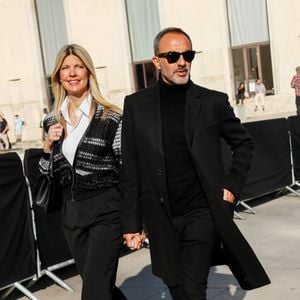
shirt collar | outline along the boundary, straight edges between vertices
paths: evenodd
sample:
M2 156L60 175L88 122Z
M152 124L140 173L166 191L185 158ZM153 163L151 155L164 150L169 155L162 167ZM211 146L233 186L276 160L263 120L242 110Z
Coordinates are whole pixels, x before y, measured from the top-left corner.
M89 117L90 111L92 100L91 94L89 93L88 93L84 100L78 109L82 111L82 113L86 115L88 117Z
M78 110L82 112L86 117L89 117L90 110L92 102L92 97L90 93L88 93L81 104L76 110L78 111ZM68 109L68 105L69 101L68 96L66 96L62 103L61 108L60 110L66 122L71 123L69 116Z

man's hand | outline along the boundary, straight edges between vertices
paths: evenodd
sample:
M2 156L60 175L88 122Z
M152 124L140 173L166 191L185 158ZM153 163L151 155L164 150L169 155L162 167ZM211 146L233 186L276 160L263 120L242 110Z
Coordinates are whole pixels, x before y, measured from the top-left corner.
M223 198L226 202L227 201L231 203L234 203L235 198L233 194L228 190L227 189L223 189Z
M131 250L135 250L140 249L142 245L145 238L145 236L144 232L140 233L138 232L136 233L127 233L123 234L123 239L125 240L127 247L131 249Z

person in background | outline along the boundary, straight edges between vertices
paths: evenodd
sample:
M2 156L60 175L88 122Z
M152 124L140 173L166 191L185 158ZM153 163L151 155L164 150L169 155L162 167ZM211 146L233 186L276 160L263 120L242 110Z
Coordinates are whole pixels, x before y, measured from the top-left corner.
M238 105L241 101L242 106L245 98L245 86L244 82L242 82L239 84L237 98L236 104Z
M22 128L24 124L24 122L21 117L17 114L15 116L15 128L16 142L21 142L22 138Z
M46 134L43 146L44 154L40 161L40 171L51 175L57 184L61 186L63 191L62 218L63 230L83 283L81 300L104 300L127 299L115 285L119 254L123 242L120 230L120 223L119 212L121 200L121 195L118 188L121 157L121 144L120 140L122 121L119 109L105 100L101 95L99 90L94 67L91 57L84 48L76 44L65 46L58 52L53 73L51 78L53 94L55 98L54 111L49 113L44 119L43 124Z
M266 91L265 85L262 83L260 79L258 79L256 80L255 89L255 109L253 110L257 111L258 109L258 103L260 100L260 103L262 110L265 110L265 99L264 99Z
M47 108L43 108L43 112L40 124L41 129L43 127L43 123L44 119L48 114L48 109Z
M123 202L121 210L121 223L123 235L128 247L138 249L143 241L142 224L146 227L149 240L153 273L162 279L168 287L172 297L177 300L206 300L207 281L210 267L214 263L228 264L243 289L253 289L270 283L269 279L253 251L233 221L233 211L246 179L253 155L253 141L234 114L226 94L204 88L193 83L190 78L191 65L195 55L189 35L180 28L172 27L165 29L158 33L154 41L154 55L152 60L159 74L159 79L154 85L125 97L122 136L122 162L120 186L123 196ZM231 146L232 156L232 163L226 175L222 163L221 137Z
M43 112L42 117L40 123L40 128L42 129L41 136L41 141L43 142L45 138L45 132L43 126L43 122L48 113L48 109L47 108L43 108Z
M293 77L291 83L291 87L295 89L295 91L296 99L295 99L297 111L297 115L300 115L300 66L297 66L295 70L296 70L296 74Z
M1 111L0 116L0 138L2 143L3 141L4 149L6 150L10 149L10 144L8 136L8 132L9 128L8 123L4 117L3 113Z

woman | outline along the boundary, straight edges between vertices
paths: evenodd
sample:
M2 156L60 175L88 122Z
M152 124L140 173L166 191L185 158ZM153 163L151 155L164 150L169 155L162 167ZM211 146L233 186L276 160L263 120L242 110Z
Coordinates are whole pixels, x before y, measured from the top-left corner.
M243 104L245 97L245 86L244 82L240 82L238 89L238 93L236 102L237 106L241 100L241 104Z
M58 53L52 78L52 88L55 100L54 105L54 111L46 116L43 123L46 134L43 146L44 154L40 162L40 169L43 173L47 172L52 175L56 183L62 187L63 191L62 217L63 229L70 249L83 281L82 294L82 299L89 300L96 300L126 299L118 289L114 286L116 277L119 253L122 243L119 220L120 193L117 187L119 181L121 116L118 109L103 99L99 91L93 64L88 52L79 45L73 44L63 47Z

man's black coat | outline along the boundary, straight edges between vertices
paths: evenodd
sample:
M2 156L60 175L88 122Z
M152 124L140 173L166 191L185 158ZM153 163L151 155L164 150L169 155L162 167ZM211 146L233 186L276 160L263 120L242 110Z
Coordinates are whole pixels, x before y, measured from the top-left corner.
M225 94L203 88L190 82L186 97L185 124L186 139L197 174L205 193L221 241L215 255L216 264L228 264L243 289L253 289L269 283L267 275L247 242L224 207L222 196L222 187L230 190L237 198L245 182L252 158L253 144L250 137L235 116ZM122 134L122 158L121 187L124 197L121 213L122 233L129 233L141 231L141 217L146 226L149 237L153 273L162 278L167 285L173 286L179 283L179 246L172 223L172 218L169 206L162 137L159 97L159 87L158 83L153 86L125 98ZM225 174L222 162L221 137L231 146L232 154L232 164L227 174Z

